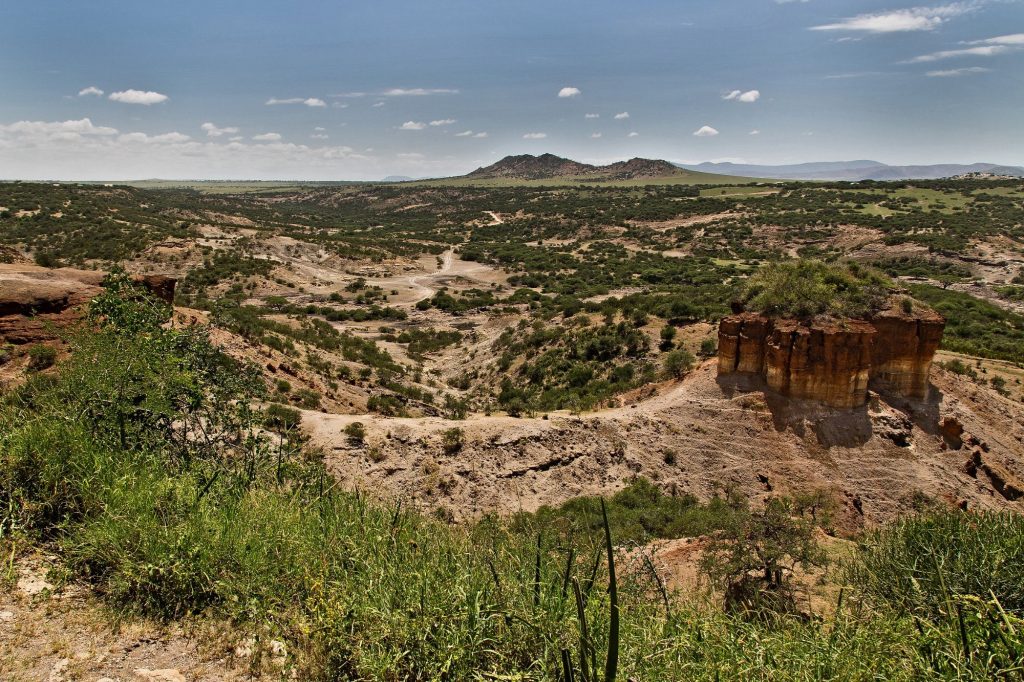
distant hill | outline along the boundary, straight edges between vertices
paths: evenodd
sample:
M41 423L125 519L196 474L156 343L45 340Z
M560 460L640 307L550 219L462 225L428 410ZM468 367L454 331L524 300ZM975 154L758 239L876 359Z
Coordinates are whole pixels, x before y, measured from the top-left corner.
M413 181L415 178L409 176L395 175L390 175L384 178L383 178L381 182L391 183L394 182L404 182Z
M677 164L681 168L702 172L761 178L803 180L839 180L846 181L877 180L934 179L975 174L1024 177L1024 168L985 163L894 166L871 160L855 160L853 161L804 163L788 165L762 165L707 162L695 165Z
M649 181L659 184L730 184L738 179L685 170L667 161L637 158L605 165L592 165L546 153L538 156L528 154L507 156L494 164L479 168L464 176L446 179L440 182L489 183L554 182L559 184L594 183L632 183L640 184ZM744 182L750 181L745 178L738 180Z

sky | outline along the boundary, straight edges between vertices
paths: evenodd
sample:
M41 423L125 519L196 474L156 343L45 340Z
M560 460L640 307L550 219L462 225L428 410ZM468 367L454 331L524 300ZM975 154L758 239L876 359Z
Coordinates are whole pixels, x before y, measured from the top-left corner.
M379 179L389 175L432 177L461 174L510 154L549 152L596 164L639 156L688 163L711 161L776 164L832 160L871 159L893 164L988 162L1024 166L1024 0L969 0L931 4L882 0L285 0L140 2L136 0L4 0L0 5L0 178L69 180L182 179Z

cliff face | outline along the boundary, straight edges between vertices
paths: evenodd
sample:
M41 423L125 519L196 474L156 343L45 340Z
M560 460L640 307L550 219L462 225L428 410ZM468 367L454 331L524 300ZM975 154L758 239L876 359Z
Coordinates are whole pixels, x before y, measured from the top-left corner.
M945 321L940 314L930 310L912 317L899 314L893 310L888 310L876 315L872 322L885 342L875 344L872 355L873 377L900 395L920 399L926 397L928 388L928 377L933 357L942 339Z
M29 344L53 340L60 329L70 326L81 319L84 304L102 291L101 283L106 273L68 268L48 269L32 265L0 264L0 343ZM134 276L136 281L168 303L172 303L176 280L162 275Z
M772 390L789 397L819 401L835 407L848 408L862 405L866 402L869 383L877 381L898 394L913 398L926 397L931 362L942 336L945 321L934 311L910 315L888 310L868 321L857 320L804 324L796 320L782 319L777 320L753 313L742 313L723 318L719 330L719 374L743 373L760 374Z

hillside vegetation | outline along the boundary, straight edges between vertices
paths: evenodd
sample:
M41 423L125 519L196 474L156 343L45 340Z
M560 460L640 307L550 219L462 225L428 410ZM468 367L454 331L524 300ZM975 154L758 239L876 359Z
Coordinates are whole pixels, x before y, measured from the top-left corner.
M261 387L250 372L212 347L203 328L165 329L167 309L116 277L91 307L91 323L71 336L72 356L52 375L40 375L6 397L0 412L0 527L4 541L39 542L63 556L70 578L90 584L120 612L170 618L199 613L233 622L240 631L263 629L291 643L289 665L304 679L459 679L513 676L517 679L830 679L1013 678L1021 670L1024 626L1019 570L1024 523L1019 516L934 511L871 536L847 568L849 585L830 617L805 619L763 606L724 611L660 590L651 573L633 568L613 546L623 539L709 531L769 557L783 580L763 585L743 568L737 575L759 591L787 584L794 545L777 541L788 534L811 541L798 509L785 505L754 513L741 500L722 500L705 507L691 500L671 501L642 485L601 507L586 503L507 522L492 518L457 527L339 490L331 484L318 457L291 428L273 436L262 428ZM648 527L649 512L670 516ZM670 518L678 513L692 521L680 527Z

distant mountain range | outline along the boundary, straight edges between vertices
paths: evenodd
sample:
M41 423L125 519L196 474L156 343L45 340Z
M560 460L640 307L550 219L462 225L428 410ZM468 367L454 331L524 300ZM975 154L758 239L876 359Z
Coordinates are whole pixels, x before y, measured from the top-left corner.
M985 163L894 166L871 160L805 163L788 165L762 165L706 162L694 165L676 164L681 168L702 172L756 178L804 180L836 180L845 181L878 180L933 179L973 174L1024 177L1024 168Z
M648 178L660 178L687 174L686 171L666 161L635 158L602 166L586 164L548 153L537 156L527 154L523 155L508 156L491 165L477 169L463 177L470 179L501 179L520 180L563 179L573 178L598 181L629 180Z

